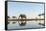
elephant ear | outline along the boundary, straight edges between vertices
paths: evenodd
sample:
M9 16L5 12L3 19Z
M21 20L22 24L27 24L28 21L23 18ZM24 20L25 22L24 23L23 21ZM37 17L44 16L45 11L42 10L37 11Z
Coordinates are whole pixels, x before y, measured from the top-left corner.
M21 13L19 17L23 17L23 15Z

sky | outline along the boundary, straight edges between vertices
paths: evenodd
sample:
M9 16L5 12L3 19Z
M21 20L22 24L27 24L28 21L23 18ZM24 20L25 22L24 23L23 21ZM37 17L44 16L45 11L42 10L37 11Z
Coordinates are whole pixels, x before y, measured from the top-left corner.
M28 17L26 18L34 18L39 16L37 15L44 13L44 4L40 4L32 3L26 3L14 2L8 2L8 16L14 16L19 17L20 14L24 14Z

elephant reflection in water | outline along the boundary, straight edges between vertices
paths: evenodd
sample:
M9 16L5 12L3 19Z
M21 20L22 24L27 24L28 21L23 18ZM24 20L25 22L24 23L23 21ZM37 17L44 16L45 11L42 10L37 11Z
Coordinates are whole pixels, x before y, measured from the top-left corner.
M22 14L20 14L19 18L17 18L22 20L18 21L19 25L22 26L26 25L26 15ZM24 21L24 19L25 19L25 20Z

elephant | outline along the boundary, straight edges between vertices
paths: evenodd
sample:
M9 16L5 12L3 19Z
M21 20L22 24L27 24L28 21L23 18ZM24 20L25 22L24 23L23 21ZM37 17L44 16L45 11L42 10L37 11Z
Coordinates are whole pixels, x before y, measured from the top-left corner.
M19 23L21 27L22 26L26 25L26 15L24 14L20 14L19 18L18 19L22 18L21 19L21 20L17 22L20 22L22 23ZM24 21L24 19L25 19L25 20Z

